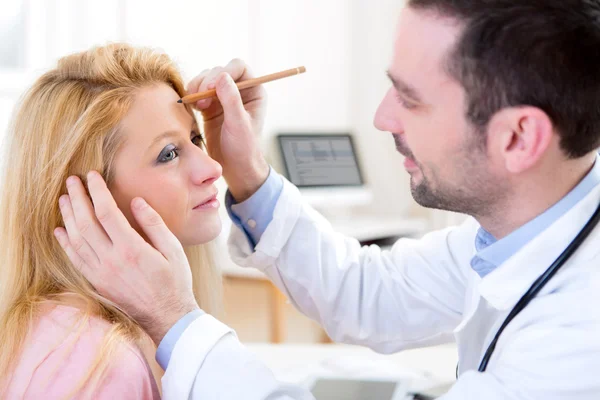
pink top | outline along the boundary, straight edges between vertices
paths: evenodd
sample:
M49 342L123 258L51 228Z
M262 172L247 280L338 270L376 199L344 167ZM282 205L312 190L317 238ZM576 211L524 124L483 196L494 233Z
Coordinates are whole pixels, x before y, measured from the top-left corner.
M160 399L159 392L151 371L143 355L137 347L125 342L118 344L101 382L96 385L95 392L90 396L84 396L89 382L78 393L73 393L85 379L96 360L102 346L104 337L110 328L110 323L96 317L92 317L81 325L81 312L76 308L59 305L44 313L26 339L20 358L11 380L8 385L8 391L0 395L1 399L79 399L86 398L114 400L119 399ZM94 380L93 374L90 381Z

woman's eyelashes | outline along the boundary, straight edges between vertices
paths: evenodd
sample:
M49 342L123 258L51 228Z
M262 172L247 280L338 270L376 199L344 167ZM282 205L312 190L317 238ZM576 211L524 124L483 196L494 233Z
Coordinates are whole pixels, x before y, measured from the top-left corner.
M179 156L180 148L173 144L169 144L161 151L157 159L157 164L163 164L172 161ZM203 135L195 132L192 132L191 142L196 146L200 148L205 148L205 144Z
M179 153L179 148L173 144L169 144L161 151L157 159L157 163L161 163L160 164L169 162L173 160L178 157Z

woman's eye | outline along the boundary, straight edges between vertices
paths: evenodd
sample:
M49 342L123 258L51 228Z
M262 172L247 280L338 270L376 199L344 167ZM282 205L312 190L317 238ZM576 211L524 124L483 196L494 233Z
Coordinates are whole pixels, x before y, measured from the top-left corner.
M166 147L161 153L157 161L160 163L165 163L174 160L178 155L178 149L175 147Z
M165 155L163 159L166 161L169 161L175 159L177 155L175 151L176 150L171 150Z

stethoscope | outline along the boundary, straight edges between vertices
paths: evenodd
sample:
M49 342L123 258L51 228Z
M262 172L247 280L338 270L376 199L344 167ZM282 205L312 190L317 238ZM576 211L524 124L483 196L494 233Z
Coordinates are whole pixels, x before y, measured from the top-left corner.
M544 286L569 259L584 241L590 233L596 226L600 220L600 204L594 213L578 234L568 246L542 275L535 281L524 295L520 299L503 322L487 349L481 362L478 369L479 372L484 372L494 351L499 338L501 334L506 327L526 306L539 292ZM458 379L458 364L455 372Z

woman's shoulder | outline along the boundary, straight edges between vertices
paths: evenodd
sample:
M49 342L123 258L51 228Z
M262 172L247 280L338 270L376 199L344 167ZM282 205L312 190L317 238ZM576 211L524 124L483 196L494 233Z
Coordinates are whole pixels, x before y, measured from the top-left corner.
M92 398L111 398L152 399L159 398L157 387L148 364L136 346L118 338L113 344L105 368L98 381L98 373L91 372L102 367L101 358L107 343L105 339L111 328L111 323L94 316L87 317L77 308L64 305L57 305L44 309L32 327L24 343L20 357L9 387L9 394L18 395L18 398L58 398L66 396L73 396L75 391L82 394L93 385L96 389ZM85 379L92 373L91 379Z

